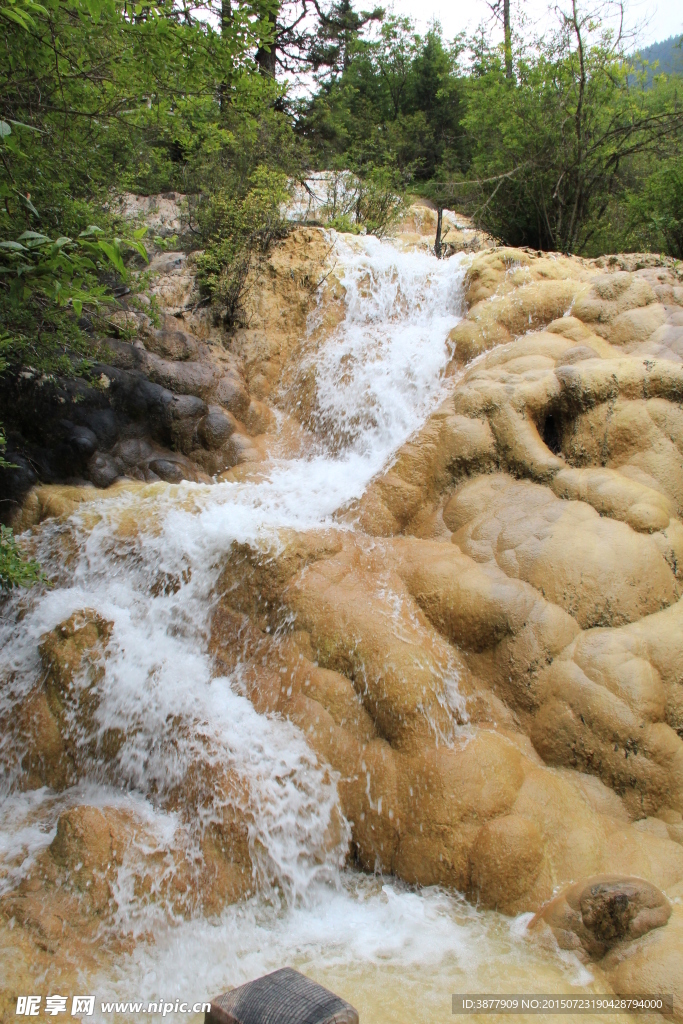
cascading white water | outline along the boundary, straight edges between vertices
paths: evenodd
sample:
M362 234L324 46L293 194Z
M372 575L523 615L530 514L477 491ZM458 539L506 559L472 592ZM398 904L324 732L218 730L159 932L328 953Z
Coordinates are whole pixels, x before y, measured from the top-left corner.
M113 764L91 764L88 782L61 794L20 791L18 759L5 743L0 843L3 888L12 888L53 836L58 813L74 803L130 806L147 821L163 850L188 826L162 807L159 797L181 784L190 766L201 758L227 766L245 783L244 814L259 875L258 894L211 920L199 917L180 923L136 899L124 864L119 877L119 928L141 934L154 925L156 944L142 943L94 986L102 996L198 1000L286 962L298 964L367 1008L363 1020L436 1020L449 1014L449 992L472 984L493 987L504 962L515 963L519 985L538 989L539 977L576 973L540 951L524 960L522 932L494 914L479 914L456 897L437 891L416 892L344 869L348 828L331 850L326 837L337 799L335 775L318 762L299 730L276 716L259 715L240 691L238 678L216 677L206 644L212 589L232 541L274 546L281 527L304 529L334 524L335 514L354 501L445 395L449 332L459 318L462 265L455 259L439 262L427 252L402 253L388 241L338 238L338 272L346 289L347 318L310 359L316 375L316 403L309 449L295 459L274 457L251 479L208 486L187 484L157 488L147 495L102 496L95 509L75 513L68 524L45 524L38 532L38 557L59 582L51 590L15 598L4 616L0 669L7 680L0 709L6 714L29 692L39 674L38 639L75 611L89 607L114 624L96 713L100 730L121 729L125 737ZM60 568L61 537L69 531L76 552L67 573ZM150 526L129 537L118 527L133 504L137 521ZM380 986L400 977L404 995ZM179 735L178 720L191 724ZM21 600L21 621L12 614Z

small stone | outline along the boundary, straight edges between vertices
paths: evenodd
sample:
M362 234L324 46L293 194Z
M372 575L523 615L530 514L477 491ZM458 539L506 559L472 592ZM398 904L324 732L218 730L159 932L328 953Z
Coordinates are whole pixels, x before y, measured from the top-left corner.
M198 426L198 433L203 446L208 449L217 449L222 447L232 435L236 426L234 418L223 410L212 407L206 416L201 419Z
M73 426L69 440L71 445L75 448L79 455L86 457L90 457L95 451L97 447L98 441L97 437L94 432L87 427L83 426Z
M156 459L149 462L149 469L154 473L162 480L172 483L178 483L184 479L184 475L182 469L179 464L173 461L165 459Z
M650 931L666 924L671 914L671 906L662 892L648 881L635 877L602 876L577 883L558 895L537 914L532 925L544 922L549 925L561 949L581 946L584 954L592 960L599 960L615 945L636 939ZM575 935L576 941L569 938L570 932Z
M88 472L91 480L98 488L105 488L111 485L119 477L120 473L115 461L110 455L100 452L96 452L89 461L88 466Z

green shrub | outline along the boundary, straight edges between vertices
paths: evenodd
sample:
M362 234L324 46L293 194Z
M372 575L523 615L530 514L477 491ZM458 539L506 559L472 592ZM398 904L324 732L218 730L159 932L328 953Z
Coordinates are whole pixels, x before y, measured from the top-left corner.
M38 563L33 560L27 558L17 544L11 528L0 524L0 592L7 592L17 586L29 587L38 582L46 582L45 578ZM0 470L12 468L12 464L5 459L3 454L6 444L4 433L0 427ZM0 355L0 369L2 366L2 360Z
M205 249L197 258L200 288L219 310L224 323L229 329L242 323L244 290L250 269L265 256L273 240L284 237L289 227L283 215L283 205L288 197L287 176L281 172L260 166L249 176L245 190L222 188L199 203L197 219L205 241Z
M683 159L679 159L666 164L650 176L639 193L630 196L630 226L635 233L641 228L651 246L679 259L683 259Z
M26 557L17 543L11 528L0 525L0 591L7 592L18 586L30 587L39 582L47 582L38 562Z
M385 167L372 169L362 183L356 213L357 222L365 225L368 232L381 237L398 217L405 207L402 194L403 190L397 173Z

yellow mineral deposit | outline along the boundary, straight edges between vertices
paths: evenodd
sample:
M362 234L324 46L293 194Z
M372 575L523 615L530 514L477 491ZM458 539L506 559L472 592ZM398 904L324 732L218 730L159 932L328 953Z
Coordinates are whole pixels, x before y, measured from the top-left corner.
M92 990L115 999L203 998L288 963L352 1001L364 1024L449 1021L453 992L676 993L675 1020L683 1020L683 286L678 268L653 256L585 260L496 247L454 215L444 221L458 254L438 262L428 250L432 212L413 207L395 241L339 236L312 228L293 230L250 284L250 325L210 357L236 367L232 413L212 412L201 422L203 473L216 473L215 453L233 444L232 465L210 484L118 482L107 490L40 486L30 493L15 523L54 583L7 601L2 630L2 884L3 1012L10 1019L18 992ZM143 338L151 375L195 365L192 336L210 340L210 322L197 317L170 349ZM193 289L192 263L160 260L154 289L170 313Z

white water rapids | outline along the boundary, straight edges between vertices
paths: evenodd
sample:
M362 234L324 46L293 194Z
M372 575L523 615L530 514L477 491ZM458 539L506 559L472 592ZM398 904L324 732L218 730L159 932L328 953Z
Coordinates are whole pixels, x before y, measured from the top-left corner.
M216 678L206 646L212 587L233 541L274 544L280 527L304 529L336 524L335 514L357 498L447 393L448 334L460 316L462 265L457 259L438 261L426 252L402 252L390 243L371 239L337 240L338 273L346 289L347 318L314 354L319 430L299 458L280 456L276 440L270 460L240 482L155 487L146 494L103 495L95 505L74 513L68 523L45 523L37 532L37 556L57 583L51 590L15 596L5 609L1 632L2 711L7 714L30 691L40 672L38 638L79 609L90 608L114 624L97 713L100 729L121 728L126 735L113 772L94 764L88 781L63 793L22 792L17 753L3 744L3 801L0 816L0 885L10 891L53 837L59 812L77 803L130 807L148 823L163 850L184 826L153 797L181 783L189 764L201 757L217 757L247 782L251 842L257 871L257 894L211 919L197 914L178 921L160 904L142 902L134 895L131 866L121 868L117 897L119 930L145 937L104 976L88 980L99 999L201 1000L287 963L338 990L360 1010L362 1024L391 1021L431 1022L449 1019L452 991L563 991L589 979L577 963L536 948L524 935L524 922L480 912L443 890L414 890L389 878L365 876L344 865L348 834L332 852L325 848L325 835L337 797L334 777L319 763L298 728L275 716L258 715L232 678ZM140 522L147 504L150 527L127 538L117 528L133 504ZM62 543L68 533L75 553L67 569L62 564ZM186 736L172 736L179 718L195 724ZM163 579L178 581L172 588L154 585Z

